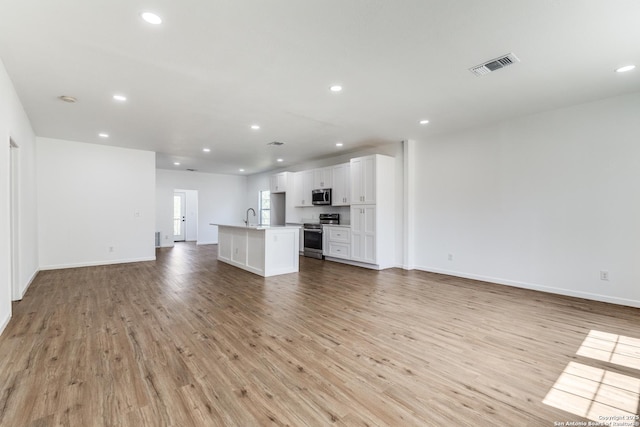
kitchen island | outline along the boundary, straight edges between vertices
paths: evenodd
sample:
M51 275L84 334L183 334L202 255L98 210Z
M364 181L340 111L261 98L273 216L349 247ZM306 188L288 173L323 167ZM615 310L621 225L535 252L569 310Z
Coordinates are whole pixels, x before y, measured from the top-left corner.
M283 274L299 272L299 240L300 226L273 226L217 224L213 223L209 225L218 226L218 260L264 277L268 277Z

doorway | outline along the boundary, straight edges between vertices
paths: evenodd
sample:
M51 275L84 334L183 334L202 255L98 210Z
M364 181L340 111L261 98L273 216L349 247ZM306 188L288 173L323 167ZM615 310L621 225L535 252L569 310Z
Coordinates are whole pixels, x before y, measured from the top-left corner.
M19 270L19 174L19 154L18 145L11 139L9 140L10 154L9 178L10 182L10 258L11 280L11 290L12 300L15 301L22 299L22 293L20 289Z
M186 241L186 192L174 192L173 213L173 238L174 242Z

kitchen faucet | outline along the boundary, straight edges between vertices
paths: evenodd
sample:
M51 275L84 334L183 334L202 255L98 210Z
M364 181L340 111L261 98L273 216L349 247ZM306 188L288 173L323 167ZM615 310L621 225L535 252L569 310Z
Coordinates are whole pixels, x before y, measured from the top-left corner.
M246 214L246 219L244 221L245 225L248 226L249 226L249 211L252 211L255 218L256 214L256 213L254 209L252 208L248 208Z

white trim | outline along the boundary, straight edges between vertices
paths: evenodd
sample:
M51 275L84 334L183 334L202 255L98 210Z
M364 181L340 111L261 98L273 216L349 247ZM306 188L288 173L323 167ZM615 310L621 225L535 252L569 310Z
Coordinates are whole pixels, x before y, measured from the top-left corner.
M57 265L45 266L41 266L41 270L52 270L72 268L86 267L119 264L140 262L147 261L155 261L157 257L153 256L154 257L147 257L131 259L116 260L100 261L80 263L70 264Z
M415 268L422 271L435 273L487 282L495 284L503 285L532 290L591 300L633 307L640 308L640 301L629 299L578 291L569 289L542 285L522 282L505 279L460 272L422 266L416 266Z
M361 263L363 262L354 261L346 259L337 258L326 256L325 255L325 260L330 261L346 264L354 266L366 268L376 270L383 270L384 268L377 264ZM390 268L392 267L387 267Z
M9 313L9 314L0 324L0 334L1 336L7 326L12 317L11 313Z
M415 242L416 230L415 222L416 180L415 176L416 172L416 142L413 140L406 140L402 142L403 154L403 243L404 243L402 260L403 264L412 266L404 269L413 269L413 265L415 261L415 250L416 246Z
M40 271L38 268L32 275L26 285L21 291L20 297L19 300L22 300L28 289L35 279L37 275Z
M217 242L203 242L197 241L196 244L197 246L206 245L216 245L219 243Z

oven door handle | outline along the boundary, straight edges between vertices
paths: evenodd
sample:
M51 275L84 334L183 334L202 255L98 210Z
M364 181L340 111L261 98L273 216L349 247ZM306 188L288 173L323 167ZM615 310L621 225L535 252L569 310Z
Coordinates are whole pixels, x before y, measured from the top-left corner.
M320 233L320 234L324 231L320 230L317 230L305 229L302 231L307 232L316 233Z

